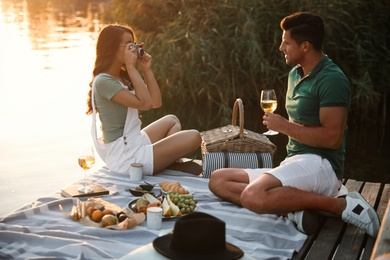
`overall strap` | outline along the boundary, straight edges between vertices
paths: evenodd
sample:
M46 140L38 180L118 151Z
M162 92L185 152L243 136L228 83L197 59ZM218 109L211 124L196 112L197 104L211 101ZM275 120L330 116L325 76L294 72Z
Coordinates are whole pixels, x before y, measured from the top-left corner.
M91 99L92 107L92 118L91 133L95 148L101 158L103 158L102 154L102 150L100 146L104 144L100 144L98 138L97 134L96 119L97 112L96 109L94 97L95 89L95 85L96 79L102 74L96 75L92 83Z

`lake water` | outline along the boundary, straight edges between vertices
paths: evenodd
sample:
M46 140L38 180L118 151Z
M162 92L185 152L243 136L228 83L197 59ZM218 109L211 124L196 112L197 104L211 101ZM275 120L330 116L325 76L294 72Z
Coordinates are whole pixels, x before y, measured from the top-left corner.
M0 103L0 215L11 211L42 196L48 195L82 178L84 174L77 161L77 153L81 145L91 143L90 130L90 118L84 114L87 93L93 67L96 41L101 25L97 19L100 1L67 1L67 9L56 9L52 1L34 1L34 4L47 4L47 8L37 12L38 6L29 6L27 1L3 0L0 3L0 86L1 90ZM98 159L93 169L98 169L104 164ZM79 2L85 5L75 5ZM70 8L71 13L65 13Z

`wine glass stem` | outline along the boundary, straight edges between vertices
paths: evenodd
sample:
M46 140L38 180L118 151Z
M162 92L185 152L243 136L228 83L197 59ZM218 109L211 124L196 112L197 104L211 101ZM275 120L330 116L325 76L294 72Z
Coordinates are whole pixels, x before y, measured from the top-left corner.
M83 170L85 171L85 175L84 186L84 192L86 192L86 186L87 178L86 180L87 170Z

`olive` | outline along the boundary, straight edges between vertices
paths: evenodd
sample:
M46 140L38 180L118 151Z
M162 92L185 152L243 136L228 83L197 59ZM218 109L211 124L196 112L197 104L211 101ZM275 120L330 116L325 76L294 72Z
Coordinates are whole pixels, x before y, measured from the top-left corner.
M120 223L128 218L128 216L124 213L123 213L119 215L118 218L119 223Z
M125 214L125 212L123 211L121 211L117 213L116 216L118 219L121 214Z

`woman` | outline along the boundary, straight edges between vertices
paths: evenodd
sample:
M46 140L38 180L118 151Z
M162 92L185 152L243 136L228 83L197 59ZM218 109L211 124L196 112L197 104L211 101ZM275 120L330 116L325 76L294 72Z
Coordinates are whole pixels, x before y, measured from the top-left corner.
M93 114L92 133L96 148L101 158L113 172L128 173L132 162L143 163L143 173L147 175L153 175L168 167L180 159L194 152L200 147L201 139L198 130L190 130L182 131L180 122L176 116L168 115L141 129L141 122L138 115L138 110L146 110L161 107L162 103L161 92L151 69L152 57L146 52L141 58L137 53L138 48L135 44L136 38L132 29L126 26L114 25L108 25L101 31L97 41L95 66L93 72L93 79L90 85L87 114ZM101 123L102 137L97 139L96 122L95 118L98 111ZM140 67L144 77L145 83L137 69L136 64Z

